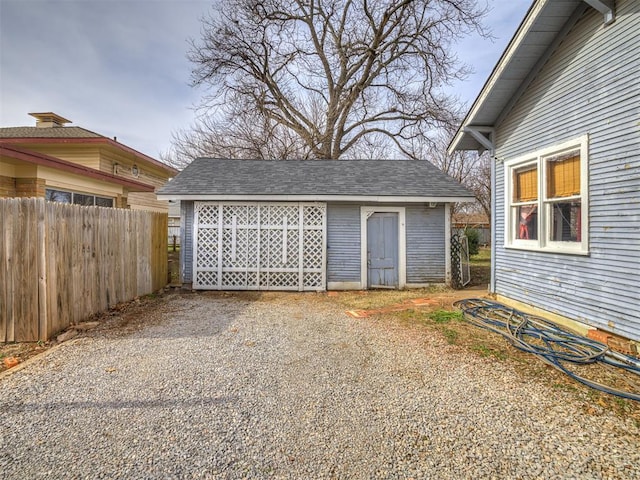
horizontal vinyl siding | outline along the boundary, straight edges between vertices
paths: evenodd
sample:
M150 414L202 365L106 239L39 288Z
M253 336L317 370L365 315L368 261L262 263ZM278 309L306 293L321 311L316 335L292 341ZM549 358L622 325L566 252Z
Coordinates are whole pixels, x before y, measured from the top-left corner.
M194 211L194 201L181 201L181 219L180 240L181 244L180 253L180 258L182 277L182 283L192 283L193 259L193 233Z
M433 283L441 283L445 281L444 206L430 208L426 205L402 204L384 205L406 207L406 280L408 284ZM329 204L327 216L328 260L327 273L328 282L360 282L361 259L360 204Z
M361 266L360 258L361 254L360 233L360 205L354 204L327 204L327 282L360 282Z
M441 203L437 208L430 208L425 205L407 206L406 210L407 276L407 283L443 283L445 279L445 246L444 242L445 230L445 212L444 207Z
M164 213L168 213L168 202L164 200L157 200L156 194L152 192L133 192L128 194L127 200L131 209L138 210L156 211Z
M591 8L576 25L496 131L497 157L503 161L589 134L589 256L580 256L504 249L504 165L499 162L496 168L496 293L635 339L640 339L640 183L640 35L640 2L636 0L617 0L617 19L611 26L603 27L602 16Z

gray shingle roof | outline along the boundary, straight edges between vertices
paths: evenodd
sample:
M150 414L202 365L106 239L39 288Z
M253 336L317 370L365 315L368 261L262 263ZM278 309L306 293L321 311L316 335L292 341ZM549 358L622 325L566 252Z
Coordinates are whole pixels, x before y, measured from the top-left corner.
M46 128L38 127L28 127L6 127L0 128L0 138L101 138L103 136L80 127L73 126L69 127L50 127Z
M427 161L393 160L240 160L202 158L195 160L166 185L156 192L161 195L172 196L244 196L248 197L264 195L343 196L357 197L361 196L422 197L465 197L470 199L474 196L460 184Z

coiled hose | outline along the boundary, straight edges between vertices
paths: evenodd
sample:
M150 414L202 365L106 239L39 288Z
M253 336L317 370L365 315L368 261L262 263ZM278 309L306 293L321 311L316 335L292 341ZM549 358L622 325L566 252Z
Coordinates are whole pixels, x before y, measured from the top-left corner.
M598 362L640 375L640 361L634 357L611 351L608 346L600 342L572 333L549 321L537 316L528 314L492 301L474 298L455 302L454 306L461 309L466 320L475 325L499 334L503 336L516 347L537 356L546 363L563 372L575 380L597 390L628 399L640 401L640 394L611 387L580 376L568 369L562 362L570 362L578 364L590 364Z

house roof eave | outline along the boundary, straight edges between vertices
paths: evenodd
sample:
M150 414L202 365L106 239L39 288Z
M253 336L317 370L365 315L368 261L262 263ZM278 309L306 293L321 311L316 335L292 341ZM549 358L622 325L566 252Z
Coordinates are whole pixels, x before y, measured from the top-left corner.
M92 178L107 183L114 183L125 187L132 192L153 192L156 188L146 184L107 173L70 162L54 157L40 153L16 147L12 145L8 145L3 140L0 144L0 155L5 156L20 161L57 169L71 173Z
M44 137L21 137L1 138L1 141L6 144L58 144L84 144L103 145L121 152L125 152L132 155L140 161L143 161L163 171L170 177L177 175L178 170L123 144L104 136L98 136L94 137L72 137L66 138Z
M589 5L581 0L570 0L556 3L552 0L535 0L479 93L450 143L447 150L450 154L457 150L485 150L486 146L470 133L470 128L494 128L498 126L557 46Z

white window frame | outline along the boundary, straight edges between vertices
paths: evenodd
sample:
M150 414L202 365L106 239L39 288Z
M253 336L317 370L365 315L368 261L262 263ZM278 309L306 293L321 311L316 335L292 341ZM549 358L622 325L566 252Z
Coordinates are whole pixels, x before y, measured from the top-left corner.
M505 248L567 254L588 255L589 210L588 191L588 135L584 135L575 139L506 161L504 165L504 202ZM580 150L580 196L581 208L581 242L555 241L550 241L550 206L552 202L547 201L546 194L547 177L546 166L546 161L549 157L565 153L576 149ZM513 208L513 171L529 165L535 165L537 169L538 181L538 197L535 202L537 206L537 230L538 234L536 240L515 238L516 227L518 220L514 217Z

